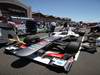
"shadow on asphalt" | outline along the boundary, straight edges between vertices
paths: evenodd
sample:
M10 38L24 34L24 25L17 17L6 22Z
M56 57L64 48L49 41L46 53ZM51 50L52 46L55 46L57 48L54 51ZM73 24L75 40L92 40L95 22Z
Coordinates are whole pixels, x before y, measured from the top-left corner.
M49 70L59 73L69 73L63 69L65 68L59 67L47 66L46 66Z
M12 63L11 66L14 68L19 68L17 69L22 68L26 66L32 62L36 64L38 64L44 66L48 69L55 72L60 73L69 73L67 72L62 68L60 67L54 67L50 65L47 65L34 61L24 58L21 58L17 60Z
M86 52L92 54L94 54L98 51L96 50L89 49L91 50L87 49L89 50L83 49L81 49L81 51Z
M59 73L69 73L65 71L64 68L60 67L55 67L50 65L46 65L42 63L35 61L25 58L20 58L11 63L11 67L19 69L20 68L22 68L26 66L31 63L33 63L43 66L52 71ZM5 53L4 51L5 54L11 55L13 54Z
M64 68L55 66L48 65L35 61L33 61L33 63L44 66L45 67L48 69L57 73L69 73L65 71Z
M24 67L30 63L31 63L31 60L25 58L21 58L17 60L12 63L11 66L14 68L20 68Z

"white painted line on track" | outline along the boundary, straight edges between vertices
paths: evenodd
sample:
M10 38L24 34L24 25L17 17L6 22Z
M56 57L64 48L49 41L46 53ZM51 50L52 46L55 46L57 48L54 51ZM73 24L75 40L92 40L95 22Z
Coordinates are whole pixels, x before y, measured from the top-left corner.
M75 56L75 59L74 59L76 62L79 56L80 52L79 50Z
M81 44L78 52L76 53L74 61L75 60L76 62L79 56L80 52L80 51L82 47L82 43ZM82 41L83 42L85 38L83 35Z

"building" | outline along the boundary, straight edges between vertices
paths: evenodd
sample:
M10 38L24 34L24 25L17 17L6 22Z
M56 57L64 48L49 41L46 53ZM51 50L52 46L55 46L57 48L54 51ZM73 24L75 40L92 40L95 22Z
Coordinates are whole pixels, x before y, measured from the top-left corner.
M51 15L46 15L40 12L32 12L32 18L33 18L38 21L48 21L46 22L54 21L61 20L59 16L59 18Z
M22 3L18 0L0 0L0 15L2 12L2 15L9 16L14 16L23 17L27 17L31 18L32 16L32 14L31 7L29 7Z

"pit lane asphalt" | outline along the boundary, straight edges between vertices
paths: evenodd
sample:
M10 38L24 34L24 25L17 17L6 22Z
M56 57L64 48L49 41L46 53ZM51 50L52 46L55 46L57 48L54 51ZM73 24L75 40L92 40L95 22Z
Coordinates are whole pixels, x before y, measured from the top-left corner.
M0 51L0 75L67 75L65 74L70 75L100 75L100 58L99 60L100 56L100 48L98 48L97 52L94 54L93 54L86 52L81 51L78 59L73 65L71 69L68 73L66 72L64 72L57 68L53 68L47 67L41 64L35 62L29 61L31 60L21 59L17 57L12 55L8 55L4 53L4 48L1 48ZM42 36L46 35L45 36L48 34L40 34L42 35L38 34L41 36Z

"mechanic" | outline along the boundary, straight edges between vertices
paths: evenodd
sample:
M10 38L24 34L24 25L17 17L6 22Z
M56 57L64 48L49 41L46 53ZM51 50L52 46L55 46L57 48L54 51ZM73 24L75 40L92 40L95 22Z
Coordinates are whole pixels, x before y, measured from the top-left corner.
M17 35L15 30L15 26L13 24L9 23L6 16L2 16L0 24L0 47L4 46L8 43L12 41L15 41L19 43L26 44L22 41L20 41L19 37ZM9 35L11 38L12 39L9 39Z

